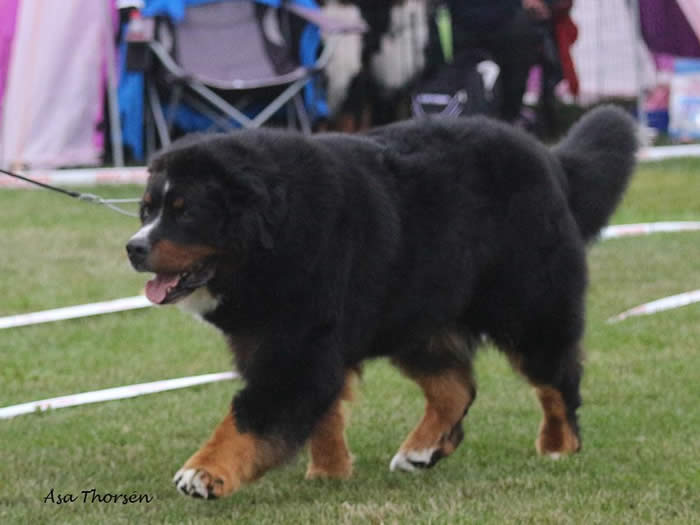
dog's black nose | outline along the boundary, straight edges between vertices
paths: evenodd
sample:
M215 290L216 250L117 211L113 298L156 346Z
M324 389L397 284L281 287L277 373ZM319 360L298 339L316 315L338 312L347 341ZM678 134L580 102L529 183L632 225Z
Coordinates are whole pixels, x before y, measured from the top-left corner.
M133 266L137 268L142 266L149 254L150 244L146 239L131 239L126 245L127 254Z

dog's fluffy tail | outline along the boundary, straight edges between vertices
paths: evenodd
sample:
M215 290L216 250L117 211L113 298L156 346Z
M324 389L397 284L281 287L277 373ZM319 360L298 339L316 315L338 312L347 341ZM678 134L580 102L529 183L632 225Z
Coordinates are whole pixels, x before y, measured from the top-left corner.
M576 123L567 135L553 150L562 165L567 177L568 201L583 237L587 241L593 239L605 225L620 201L634 168L638 143L635 121L624 111L613 106L604 106L592 110Z

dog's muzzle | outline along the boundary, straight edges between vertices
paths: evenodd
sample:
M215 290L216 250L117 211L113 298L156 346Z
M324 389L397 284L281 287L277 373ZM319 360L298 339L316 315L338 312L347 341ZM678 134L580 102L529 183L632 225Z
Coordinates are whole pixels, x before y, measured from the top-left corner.
M140 271L147 271L146 265L146 261L149 255L151 248L151 244L147 239L141 238L131 238L126 245L126 250L130 261L135 270Z

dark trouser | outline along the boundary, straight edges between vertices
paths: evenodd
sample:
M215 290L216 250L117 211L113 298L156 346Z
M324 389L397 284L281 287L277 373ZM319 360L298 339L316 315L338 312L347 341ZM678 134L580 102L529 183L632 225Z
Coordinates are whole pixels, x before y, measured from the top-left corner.
M456 53L466 49L483 49L489 52L501 69L500 77L501 83L501 104L499 115L502 119L511 122L515 120L519 114L530 68L536 62L542 40L543 30L539 24L533 21L524 10L520 10L497 28L487 31L477 31L460 29L459 25L455 25L454 30L455 49Z

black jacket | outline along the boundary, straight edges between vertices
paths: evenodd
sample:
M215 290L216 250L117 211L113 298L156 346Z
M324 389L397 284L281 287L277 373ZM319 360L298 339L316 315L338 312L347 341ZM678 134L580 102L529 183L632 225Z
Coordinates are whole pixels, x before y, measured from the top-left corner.
M511 18L522 6L522 0L447 0L447 4L451 12L453 23L454 31L467 31L480 32L492 30Z

